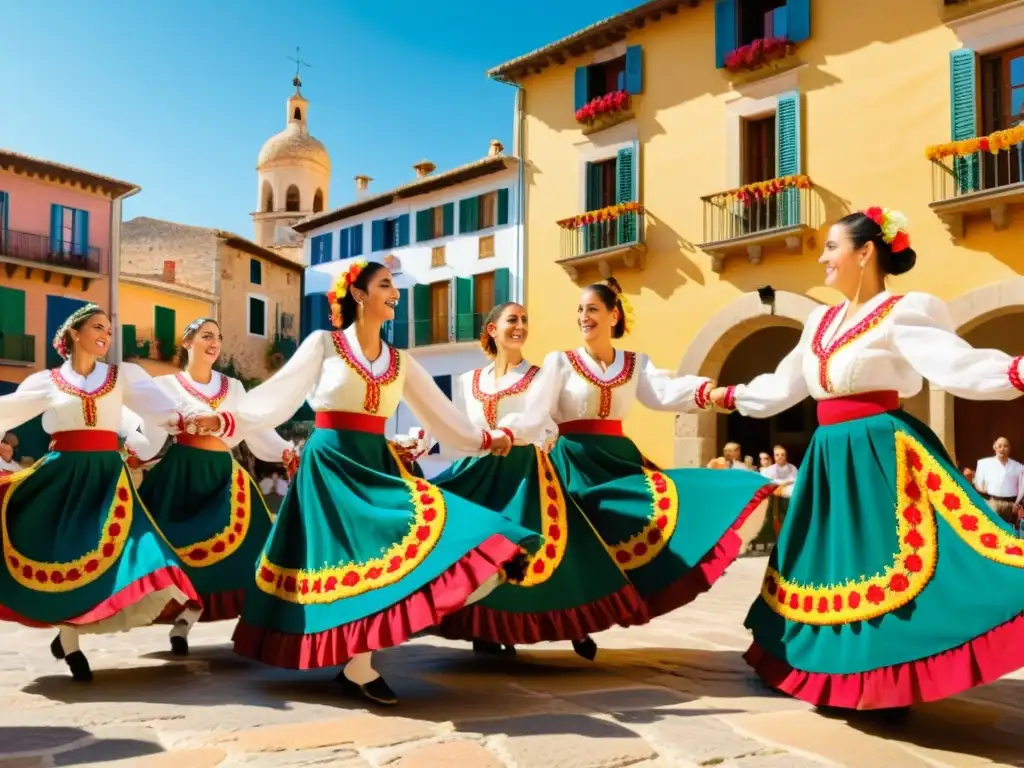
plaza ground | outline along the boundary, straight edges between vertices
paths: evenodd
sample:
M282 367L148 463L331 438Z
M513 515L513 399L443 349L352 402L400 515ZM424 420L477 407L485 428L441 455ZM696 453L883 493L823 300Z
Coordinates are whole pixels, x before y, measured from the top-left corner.
M202 625L194 632L192 657L181 663L167 653L166 628L151 628L123 635L82 639L97 676L92 686L77 686L47 652L51 633L0 624L0 768L37 768L68 765L187 768L215 766L336 766L340 768L582 768L721 766L725 768L811 768L825 765L876 768L1024 766L1024 675L1020 673L952 700L917 708L905 724L888 726L868 718L828 717L762 687L740 658L748 642L741 621L764 568L763 557L738 561L714 591L685 608L639 629L610 631L597 637L601 651L594 665L578 659L565 644L522 650L516 660L497 661L472 655L464 646L427 637L380 655L378 664L403 700L399 708L374 713L331 695L330 673L292 673L257 667L231 655L231 624Z

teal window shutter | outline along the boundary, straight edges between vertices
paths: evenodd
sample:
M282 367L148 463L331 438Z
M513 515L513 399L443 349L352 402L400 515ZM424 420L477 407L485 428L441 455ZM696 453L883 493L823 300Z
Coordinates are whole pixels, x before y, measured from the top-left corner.
M785 37L790 41L794 43L802 42L810 38L811 28L810 8L811 0L787 0L785 12L779 15L786 20L785 27L780 34L780 29L775 29L775 36L780 37Z
M511 277L510 270L506 268L499 268L494 271L494 306L498 306L510 301L511 293Z
M166 361L173 358L175 351L175 310L155 305L154 312L154 334L157 344L158 358Z
M456 341L466 341L474 339L474 310L473 281L472 277L456 277L455 282L455 308L456 314L455 331Z
M0 336L7 334L23 335L25 331L26 305L26 295L24 291L0 286Z
M125 358L135 357L137 353L137 344L136 325L126 324L122 326L122 356Z
M958 49L950 53L951 140L956 141L977 137L976 55L972 49ZM979 166L977 153L963 157L959 157L954 160L953 167L958 189L960 194L979 190Z
M726 56L737 48L737 17L736 0L715 0L714 10L715 14L715 52L717 68L724 68Z
M371 252L375 252L385 249L384 239L385 235L385 220L374 220L371 225Z
M637 45L627 47L625 58L625 80L624 85L627 92L634 95L642 93L642 46Z
M430 286L426 284L416 284L413 288L413 297L412 306L414 330L413 328L414 345L418 346L430 344L431 335L431 295Z
M479 197L472 197L460 201L459 205L460 233L471 233L479 230Z
M616 197L616 203L634 202L637 198L636 169L634 148L624 148L617 152L616 173L617 184ZM626 213L617 219L617 238L619 243L631 243L637 241L637 218L636 213Z
M410 241L410 214L404 214L396 218L394 226L395 232L394 247L403 247L409 245Z
M353 232L353 228L346 228L339 230L339 259L345 259L351 257L351 240ZM323 257L325 262L331 261L331 256L330 247L328 246Z
M802 173L801 154L801 123L800 94L795 90L780 95L778 99L776 119L777 161L777 176L782 177ZM800 189L791 188L783 191L779 196L780 214L780 226L785 227L795 226L799 223L800 207Z
M416 242L424 242L433 239L433 208L428 208L416 212Z
M587 211L592 211L599 208L603 199L603 177L598 164L588 163L586 167L586 189L585 206ZM587 251L594 250L604 247L601 243L602 224L585 224L583 228L583 243Z
M454 234L454 212L455 204L452 202L444 204L443 208L443 236L450 236Z
M358 256L363 254L363 224L358 224L349 228L349 255L353 257Z
M72 222L72 229L73 251L74 255L84 257L88 256L89 250L89 213L83 210L75 209L73 213Z
M768 14L768 19L766 25L766 37L786 39L789 40L789 9L786 5L775 9Z
M509 188L502 188L497 191L497 217L496 222L499 226L508 224L509 220Z
M333 233L329 232L322 235L322 240L321 253L322 263L331 262L333 254L332 250L333 238Z
M0 249L6 244L6 236L9 226L9 197L8 193L0 191Z
M51 204L50 229L50 253L54 254L63 252L62 235L63 207L56 204Z
M409 290L402 287L399 291L399 303L396 308L395 317L392 328L392 342L393 346L399 349L406 349L409 345Z
M587 67L582 66L575 69L574 90L574 111L579 109L586 105L588 100L589 80L589 71Z

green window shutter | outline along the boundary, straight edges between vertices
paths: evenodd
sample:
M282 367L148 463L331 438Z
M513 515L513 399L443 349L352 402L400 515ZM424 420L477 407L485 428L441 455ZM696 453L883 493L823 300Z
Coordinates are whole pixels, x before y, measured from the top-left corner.
M616 196L616 203L635 202L637 198L636 169L634 148L623 148L617 153L616 172L617 183ZM631 243L637 241L637 218L636 213L628 213L619 217L617 221L617 238L619 243Z
M416 242L424 242L433 239L433 209L425 209L416 212Z
M455 203L448 203L443 206L443 236L450 236L454 234L454 215Z
M586 167L586 191L585 206L587 211L592 211L599 208L603 199L603 176L598 165L589 162ZM587 251L597 250L602 247L601 238L603 225L598 224L583 225L582 232L584 246Z
M627 47L625 58L625 89L629 94L633 95L642 93L642 46L637 45Z
M25 333L26 299L24 291L0 286L0 334L14 334L21 335Z
M122 326L122 357L128 359L136 356L137 342L136 326L128 323Z
M498 190L497 195L497 218L496 222L499 226L508 224L509 220L509 188L503 188Z
M715 16L715 47L716 67L720 69L725 67L725 59L737 46L737 15L736 0L715 0L714 10Z
M778 99L776 120L777 160L777 176L782 177L802 173L801 154L801 123L800 94L795 90L780 95ZM779 197L779 214L780 226L785 227L798 225L800 216L800 189L790 188L782 192Z
M459 202L459 234L478 231L479 227L479 197L466 198Z
M972 49L958 49L950 53L951 140L956 141L977 137L976 55ZM959 193L963 194L979 190L979 175L978 154L973 154L968 156L955 158L953 167Z
M406 349L409 345L409 290L402 287L399 291L400 295L393 325L392 340L393 346L399 349Z
M412 304L413 318L413 339L416 346L429 344L431 336L431 308L430 304L431 300L430 286L425 284L416 284L413 288L413 300Z
M155 310L154 335L158 345L158 357L162 360L169 360L173 357L175 350L175 310L156 305Z
M474 339L474 308L473 281L472 277L456 277L455 282L455 310L456 314L455 331L456 341L466 341Z
M587 104L588 99L589 81L589 71L588 67L582 66L575 69L574 90L574 111L578 110Z
M494 271L494 306L498 306L510 301L511 293L511 277L510 270L506 268L499 268Z
M785 11L787 22L786 38L791 42L798 43L809 39L811 33L810 0L787 0Z

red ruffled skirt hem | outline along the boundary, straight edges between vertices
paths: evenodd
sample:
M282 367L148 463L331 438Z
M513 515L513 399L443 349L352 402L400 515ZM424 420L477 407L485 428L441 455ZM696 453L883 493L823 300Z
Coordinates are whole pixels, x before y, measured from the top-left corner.
M854 674L811 673L795 669L771 655L754 643L745 654L744 659L769 686L812 705L862 710L906 707L918 703L939 700L991 682L1024 666L1024 615L1021 615L951 650L915 661Z
M380 612L325 631L311 634L294 634L254 626L241 619L235 630L233 640L236 653L272 666L293 669L313 669L343 665L356 654L398 646L415 634L438 624L447 616L464 607L466 599L486 581L519 554L519 547L503 536L495 534L464 556L436 579L397 603Z
M574 608L530 613L495 610L479 604L469 606L443 620L438 633L445 638L457 640L482 640L509 645L517 645L551 641L577 640L616 625L631 626L645 623L649 620L645 613L643 602L632 587L626 586L614 593L591 603Z
M56 623L80 626L92 624L108 619L135 604L148 595L163 589L177 587L191 600L200 600L185 572L175 566L168 566L157 570L133 582L80 616L63 620ZM16 622L30 627L43 628L56 625L26 618L0 606L0 620ZM169 605L177 604L170 600Z
M701 594L709 590L742 553L743 542L739 534L740 529L759 506L763 502L772 495L775 485L769 485L760 489L746 506L742 510L730 527L709 552L702 558L698 564L669 586L645 598L645 604L649 620L663 615L691 602Z

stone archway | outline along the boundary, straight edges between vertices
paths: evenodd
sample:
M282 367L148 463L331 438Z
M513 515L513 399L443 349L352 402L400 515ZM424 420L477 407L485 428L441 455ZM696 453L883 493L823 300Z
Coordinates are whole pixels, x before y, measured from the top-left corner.
M776 291L773 305L763 304L756 292L745 294L732 301L710 318L687 349L678 368L678 374L692 374L718 378L729 355L747 338L758 331L768 328L779 327L800 329L819 303L804 295L783 291ZM718 419L715 413L697 414L683 414L676 417L675 431L674 466L703 466L718 453Z

